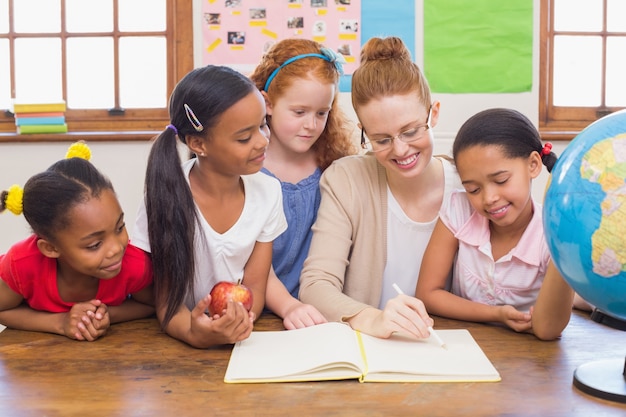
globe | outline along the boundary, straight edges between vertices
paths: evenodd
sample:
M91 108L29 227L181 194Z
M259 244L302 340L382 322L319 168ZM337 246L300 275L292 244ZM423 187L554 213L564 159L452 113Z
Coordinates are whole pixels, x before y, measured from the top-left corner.
M545 196L543 214L545 234L553 261L563 277L575 291L599 310L621 320L626 320L626 109L599 119L591 124L573 139L559 158L552 171L552 177Z
M560 273L573 289L585 299L596 307L595 313L607 314L622 325L626 319L626 109L604 117L591 124L576 136L565 149L552 170L552 177L545 196L543 214L545 235L553 261ZM583 392L604 399L626 403L626 359L622 357L615 359L604 359L590 362L579 366L574 373L573 384Z

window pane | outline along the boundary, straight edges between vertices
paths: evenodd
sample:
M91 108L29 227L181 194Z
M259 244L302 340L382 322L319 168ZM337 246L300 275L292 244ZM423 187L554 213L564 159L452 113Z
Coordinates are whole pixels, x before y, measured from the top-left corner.
M608 0L607 7L607 30L615 32L626 32L626 19L623 17L626 16L626 1L622 0Z
M599 106L601 102L602 56L602 41L600 37L592 36L555 36L554 45L554 73L553 101L555 106Z
M603 9L603 0L555 0L554 25L556 31L593 31L597 32L602 30Z
M122 31L166 31L166 0L119 0L119 29Z
M61 26L61 19L60 0L13 0L15 31L19 33L42 33L51 32L56 33L60 32Z
M22 38L15 40L15 61L16 97L21 101L32 101L36 102L47 101L57 101L62 99L62 86L61 43L60 39L42 38Z
M111 32L113 29L113 7L112 0L92 0L88 1L82 0L65 0L66 8L66 26L68 32Z
M140 107L151 108L166 107L167 99L167 76L166 41L164 37L122 37L119 45L120 79L120 103L123 108L136 108Z
M0 110L10 109L11 105L11 101L12 95L10 85L9 46L9 43L7 39L0 39Z
M0 33L8 33L9 26L8 21L9 23L8 16L9 18L8 9L8 0L0 0Z
M624 70L626 67L626 37L607 37L607 73L606 96L606 105L612 107L622 107L626 106L626 79L624 75Z
M114 92L114 64L113 41L112 37L68 38L67 43L67 102L69 107L90 109L101 108L108 109L114 107L115 103Z

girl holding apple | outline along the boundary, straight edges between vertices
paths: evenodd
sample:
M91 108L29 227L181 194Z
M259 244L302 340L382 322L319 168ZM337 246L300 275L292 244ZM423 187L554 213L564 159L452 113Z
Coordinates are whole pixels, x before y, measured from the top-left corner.
M189 72L175 87L169 102L170 123L156 139L150 153L146 171L144 204L140 206L133 235L133 243L151 254L154 270L156 313L163 329L171 336L199 348L235 343L248 337L253 329L253 323L263 309L272 253L272 241L286 229L287 225L282 208L282 197L279 181L259 172L264 162L269 138L264 98L250 79L227 67L209 65ZM211 302L210 290L218 281L241 281L253 294L253 306L249 312L241 302L229 301L225 310L213 315L205 314ZM177 140L181 141L195 157L181 164Z
M15 214L23 214L33 231L32 235L12 246L5 255L0 255L0 323L16 329L54 333L82 341L93 341L103 336L112 323L146 317L154 314L152 286L152 270L150 260L143 251L129 244L123 213L110 181L88 161L91 153L86 144L79 142L71 145L66 158L55 163L45 171L31 177L22 188L16 184L0 194L0 211L8 210Z
M339 77L342 73L342 56L312 40L294 38L280 41L265 54L251 77L265 99L268 123L270 127L270 143L262 172L280 181L283 195L283 208L289 224L287 230L274 241L272 268L268 281L266 296L266 306L282 318L285 329L293 329L321 323L327 321L313 305L303 303L298 300L299 282L302 267L308 252L312 235L311 227L315 220L320 201L319 181L322 173L334 160L356 152L346 118L337 102Z

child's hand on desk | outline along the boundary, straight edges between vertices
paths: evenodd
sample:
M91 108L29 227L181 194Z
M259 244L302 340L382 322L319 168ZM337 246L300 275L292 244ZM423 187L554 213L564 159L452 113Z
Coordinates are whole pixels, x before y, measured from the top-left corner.
M312 305L303 303L298 301L286 314L283 320L284 329L290 330L302 328L324 323L327 322L326 318Z
M532 327L531 314L523 312L516 310L513 306L507 305L499 306L500 310L500 322L506 325L512 329L517 332L525 332L529 331Z
M191 320L190 329L191 337L194 342L192 345L198 347L207 347L215 345L227 344L231 344L248 338L253 329L253 324L255 317L254 312L248 312L242 304L237 302L229 301L225 313L221 316L218 315L210 316L206 314L210 300L210 295L199 301L191 313Z
M90 320L93 327L97 330L103 329L105 330L110 327L110 318L109 311L107 305L100 303L95 311L88 310L87 315ZM100 300L94 300L98 302ZM84 323L87 323L84 319Z
M110 325L109 317L106 305L102 304L100 300L90 300L92 301L78 303L74 304L71 309L66 315L64 322L64 332L67 337L82 341L94 341L106 333Z
M399 295L388 301L379 317L379 325L382 331L382 337L390 337L392 333L398 332L418 338L427 338L430 334L428 327L433 325L433 321L429 316L422 301L414 297L403 294Z

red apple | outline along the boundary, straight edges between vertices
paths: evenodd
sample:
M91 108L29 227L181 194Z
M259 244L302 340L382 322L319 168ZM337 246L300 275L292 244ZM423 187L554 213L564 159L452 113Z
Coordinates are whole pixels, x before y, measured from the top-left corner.
M248 311L252 308L253 302L253 293L249 288L239 282L221 281L214 286L210 292L211 300L208 309L211 316L216 314L221 316L226 309L228 301L241 302Z

